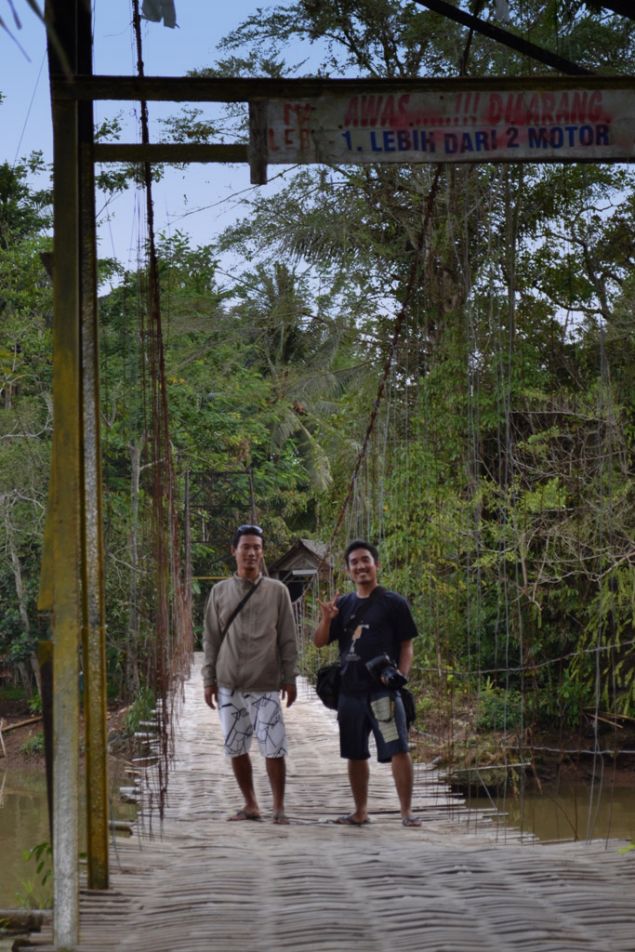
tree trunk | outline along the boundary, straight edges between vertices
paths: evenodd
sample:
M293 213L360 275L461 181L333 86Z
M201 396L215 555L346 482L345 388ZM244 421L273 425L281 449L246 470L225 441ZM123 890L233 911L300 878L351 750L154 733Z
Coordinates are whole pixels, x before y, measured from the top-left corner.
M28 643L31 634L28 610L28 602L24 587L21 562L15 543L13 528L9 517L7 516L5 526L14 578L14 582L20 618L24 634ZM29 659L30 671L25 664L20 663L18 667L20 676L28 696L33 697L33 681L31 675L38 669L32 651Z

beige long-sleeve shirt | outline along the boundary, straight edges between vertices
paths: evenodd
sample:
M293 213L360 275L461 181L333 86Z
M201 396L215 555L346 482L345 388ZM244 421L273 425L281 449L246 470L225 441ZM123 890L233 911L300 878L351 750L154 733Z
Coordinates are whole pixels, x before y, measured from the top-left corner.
M205 609L204 624L204 647L205 657L202 673L205 687L215 683L231 689L262 691L279 690L283 684L294 684L297 671L297 653L296 630L288 589L283 583L263 576L258 587L231 624L221 644L221 633L232 611L254 583L236 575L217 583L211 590Z

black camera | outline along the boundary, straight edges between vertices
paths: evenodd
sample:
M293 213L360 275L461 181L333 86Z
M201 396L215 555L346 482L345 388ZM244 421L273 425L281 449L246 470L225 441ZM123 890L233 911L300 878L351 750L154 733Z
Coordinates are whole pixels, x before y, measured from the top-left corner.
M399 671L394 663L387 654L382 654L377 656L366 663L366 667L369 673L381 683L385 687L396 691L407 683L407 678Z

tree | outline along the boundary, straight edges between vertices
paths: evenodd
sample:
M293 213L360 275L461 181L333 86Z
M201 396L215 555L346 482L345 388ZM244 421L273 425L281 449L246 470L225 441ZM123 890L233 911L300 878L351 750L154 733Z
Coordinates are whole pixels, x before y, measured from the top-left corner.
M50 193L33 191L28 184L28 175L41 169L40 156L34 156L29 162L11 167L6 163L0 165L0 552L3 556L0 584L4 609L0 621L0 651L12 661L26 690L31 691L35 676L34 647L37 634L36 602L43 521L45 512L52 422L50 348L51 288L40 256L51 248L46 231L50 222Z
M350 392L341 397L337 439L331 447L333 486L319 511L328 518L336 514L388 352L397 314L406 311L383 406L377 416L366 465L360 470L347 527L383 538L390 580L413 598L426 634L419 662L465 668L477 684L483 668L498 668L503 689L525 681L538 689L537 712L576 718L597 692L587 664L598 643L606 660L601 688L605 703L633 711L631 614L633 509L631 496L633 377L625 368L633 345L623 320L633 272L632 176L619 167L452 167L437 168L375 167L301 171L271 199L252 201L248 218L227 232L221 246L250 258L284 256L347 288L350 363L364 366L365 413ZM249 18L224 42L225 53L248 47L245 63L280 60L291 36L323 44L322 74L384 76L518 74L543 68L414 4L369 0L363 3L302 2ZM554 14L558 16L557 50L572 60L603 72L619 71L633 56L635 26L580 2L562 6L537 1L509 4L510 24L533 41L554 48ZM610 340L614 326L627 359ZM563 692L553 692L554 678L563 682Z

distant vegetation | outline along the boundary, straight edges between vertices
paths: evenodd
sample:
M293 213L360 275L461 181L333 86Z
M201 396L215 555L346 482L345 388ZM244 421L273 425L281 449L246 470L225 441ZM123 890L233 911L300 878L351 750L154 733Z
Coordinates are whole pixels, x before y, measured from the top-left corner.
M328 541L341 510L378 391L398 314L404 314L382 400L336 546L352 535L369 536L382 547L383 583L408 595L420 626L415 671L422 694L431 679L476 700L479 723L493 728L578 723L586 710L635 717L634 653L635 191L631 168L605 165L448 165L315 168L289 171L274 197L251 196L243 220L200 248L179 232L158 240L169 417L180 512L190 502L194 577L228 572L227 544L232 527L254 513L267 529L269 559L279 555L297 535ZM40 254L50 248L50 195L31 186L34 160L0 168L0 652L4 677L34 689L33 648L43 629L35 610L51 446L51 288ZM100 300L109 680L111 695L131 700L148 684L152 658L154 589L150 553L152 475L145 342L145 264L128 271L117 261L102 261ZM227 74L285 74L284 51L290 37L324 41L326 73L383 77L521 75L539 67L412 4L376 0L353 4L325 0L253 17L227 39L217 71ZM599 73L618 73L635 60L635 24L582 3L565 4L554 34L553 3L510 0L511 27ZM173 118L173 135L208 135L192 112ZM210 580L194 581L196 628ZM234 262L231 289L220 289L220 258ZM101 179L103 189L134 186L131 175Z

